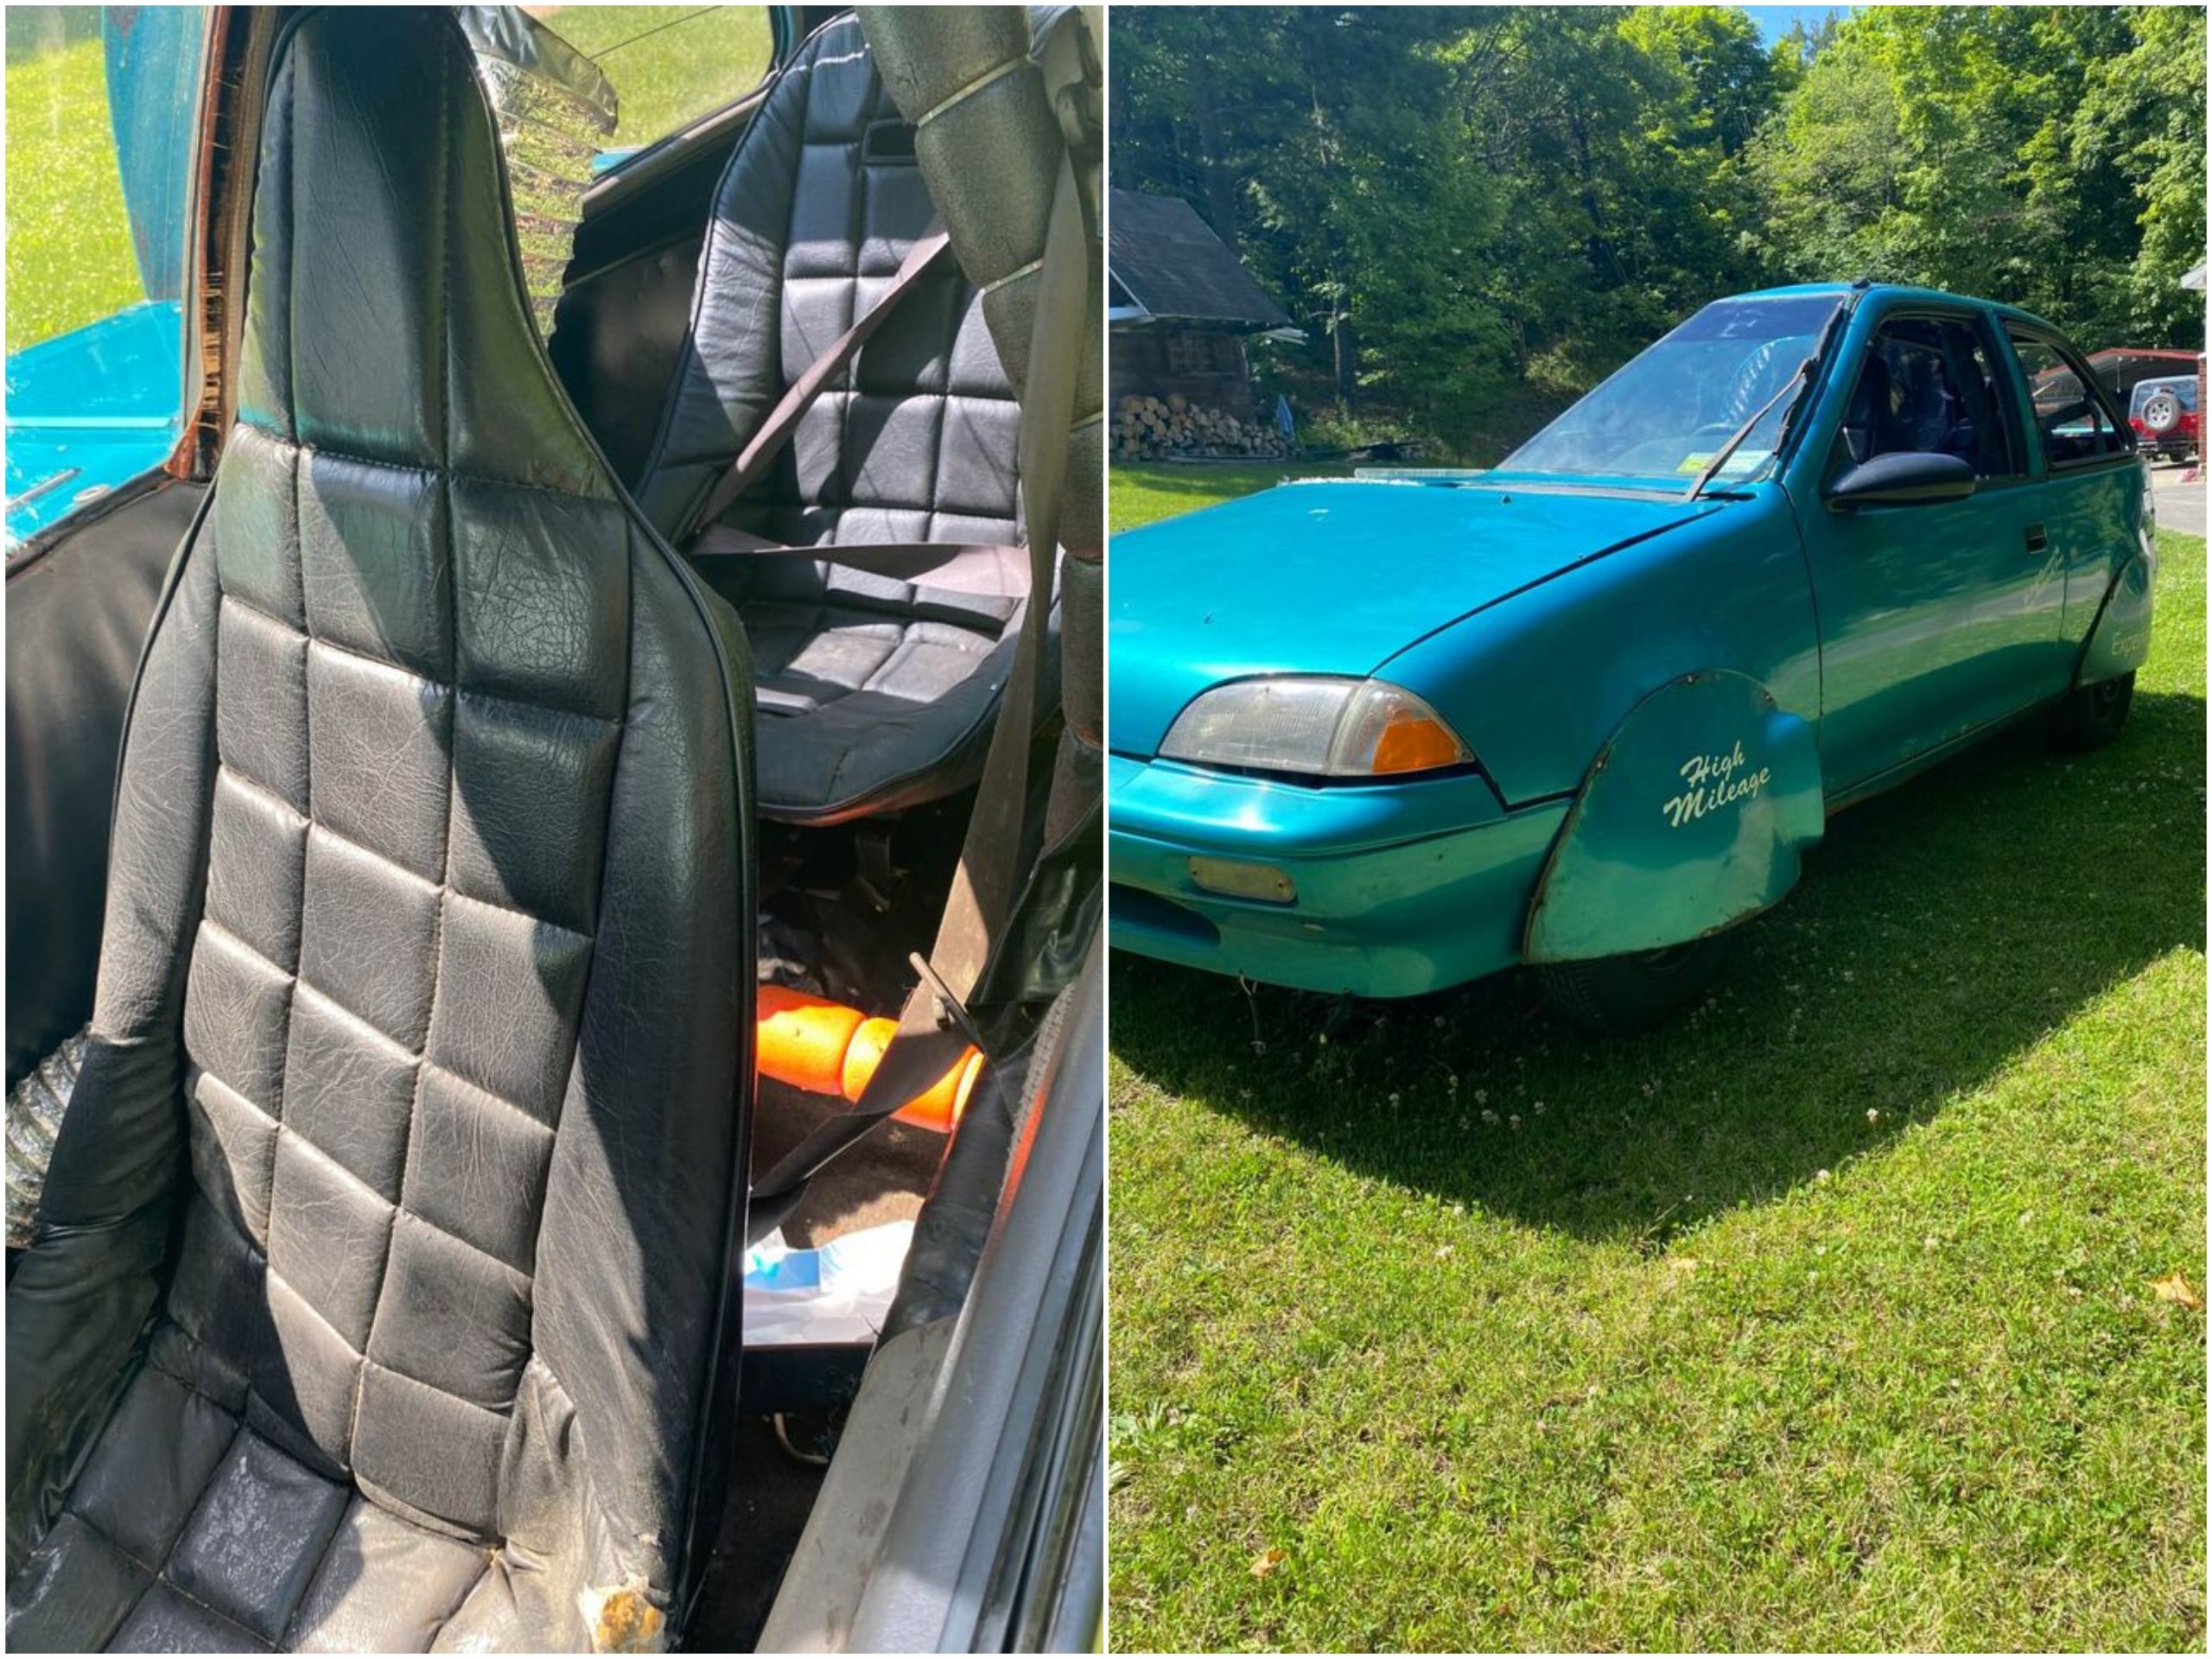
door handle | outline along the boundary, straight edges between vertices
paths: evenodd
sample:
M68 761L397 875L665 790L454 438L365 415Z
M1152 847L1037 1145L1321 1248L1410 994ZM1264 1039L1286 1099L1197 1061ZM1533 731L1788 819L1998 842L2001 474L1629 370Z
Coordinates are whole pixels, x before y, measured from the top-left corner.
M2047 550L2048 541L2044 525L2038 523L2029 524L2025 530L2025 541L2027 550L2031 553L2042 553Z

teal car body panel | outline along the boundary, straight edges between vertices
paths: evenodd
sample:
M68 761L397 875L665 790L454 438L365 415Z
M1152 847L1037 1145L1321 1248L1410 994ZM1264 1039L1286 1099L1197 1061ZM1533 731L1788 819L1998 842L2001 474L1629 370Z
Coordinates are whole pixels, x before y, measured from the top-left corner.
M2131 453L2061 468L2045 461L2029 383L2001 340L2008 327L2056 337L2026 313L1926 289L1811 285L1747 298L1830 296L1842 308L1769 463L1689 497L1689 480L1513 472L1301 481L1116 537L1110 623L1109 921L1115 944L1154 957L1314 990L1389 997L1438 988L1524 961L1591 959L1691 941L1769 907L1790 888L1827 815L2086 683L2133 670L2147 649L2152 569L2143 469ZM1866 360L1885 326L1916 318L1970 322L1989 341L2016 446L2017 475L1982 478L1965 500L1835 508L1823 496L1840 468L1838 437ZM1285 778L1161 758L1160 746L1192 699L1227 681L1290 673L1373 677L1421 698L1472 753L1466 766L1399 779ZM1734 757L1737 778L1765 770L1768 782L1677 828L1664 815L1691 758ZM1237 898L1199 884L1192 858L1242 860L1287 875L1294 899Z
M20 350L6 359L6 536L11 545L27 541L71 512L165 463L183 427L182 307L169 301L141 302L79 329Z
M1531 962L1588 960L1666 947L1700 937L1770 906L1796 882L1801 849L1819 839L1826 824L1817 737L1811 722L1780 709L1763 685L1739 673L1704 670L1669 683L1638 703L1599 752L1561 830L1529 909L1523 959Z
M1216 773L1166 760L1147 763L1111 755L1108 779L1116 812L1108 844L1113 942L1156 958L1313 991L1400 997L1438 989L1510 966L1520 957L1522 909L1568 810L1564 799L1508 812L1480 777L1465 773L1379 789L1318 789ZM1287 875L1298 895L1292 905L1239 899L1201 889L1190 874L1193 856L1260 861Z
M1116 751L1149 757L1183 706L1211 684L1281 670L1291 641L1302 672L1370 675L1422 637L1556 575L1562 545L1601 551L1662 533L1719 508L1719 503L1691 504L1618 493L1518 493L1483 484L1462 489L1418 482L1328 480L1295 482L1117 537L1116 547L1135 550L1115 575L1113 706ZM1329 580L1325 618L1316 618L1316 577Z
M2140 665L2149 655L2156 560L2155 552L2145 551L2129 560L2114 582L2087 640L2075 677L2080 683L2093 684L2115 677Z

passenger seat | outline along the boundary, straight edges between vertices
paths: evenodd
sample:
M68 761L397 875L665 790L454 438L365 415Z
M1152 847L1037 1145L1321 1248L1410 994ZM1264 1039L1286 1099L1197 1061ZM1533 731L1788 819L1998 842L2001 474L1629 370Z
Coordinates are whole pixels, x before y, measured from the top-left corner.
M1019 521L1016 454L1020 410L985 323L982 296L949 256L936 262L850 365L807 410L774 467L720 517L717 540L823 550L822 561L780 553L736 553L699 560L700 573L741 612L752 642L759 707L759 810L766 817L817 826L896 810L953 793L977 777L1029 594ZM874 304L937 218L907 125L882 84L857 21L848 14L816 32L784 70L741 140L721 179L698 275L689 337L636 497L661 531L681 547L698 536L702 505L791 383ZM837 544L946 543L944 556L838 565Z

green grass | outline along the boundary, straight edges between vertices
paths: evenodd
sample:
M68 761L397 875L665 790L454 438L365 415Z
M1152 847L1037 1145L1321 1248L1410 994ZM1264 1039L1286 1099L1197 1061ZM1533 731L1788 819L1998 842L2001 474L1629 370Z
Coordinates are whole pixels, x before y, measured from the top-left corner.
M90 323L144 297L131 246L110 126L96 8L10 8L6 62L7 272L6 349L9 353ZM735 5L702 17L699 6L569 6L546 10L547 22L588 55L596 54L620 97L620 121L611 147L644 144L748 91L764 77L772 54L766 10Z
M1214 464L1140 463L1112 467L1109 495L1109 529L1115 533L1173 514L1192 511L1271 486L1287 479L1350 476L1355 468L1344 463L1309 463L1290 459L1256 462Z
M6 350L10 353L98 320L145 296L130 239L109 121L100 40L85 33L92 8L10 8L7 17L6 110Z
M618 129L609 148L647 144L753 88L765 77L773 55L767 9L744 5L710 9L682 4L661 6L592 5L537 9L548 25L597 64L616 87L620 105Z
M2205 543L2164 536L2156 641L2126 734L2097 755L2058 757L2023 731L1838 818L1789 900L1747 928L1735 963L1707 1002L1668 1031L1603 1043L1552 1023L1516 977L1365 1012L1324 1045L1316 1001L1116 956L1111 1071L1112 1639L1117 1649L2198 1649L2206 1637L2204 1315L2153 1295L2164 1274L2205 1286ZM1116 475L1116 523L1131 500L1200 505L1160 469Z

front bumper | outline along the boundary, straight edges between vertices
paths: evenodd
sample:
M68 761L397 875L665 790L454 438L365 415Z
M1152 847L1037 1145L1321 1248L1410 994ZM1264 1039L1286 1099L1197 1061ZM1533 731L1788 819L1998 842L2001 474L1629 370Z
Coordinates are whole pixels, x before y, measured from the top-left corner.
M1509 812L1478 774L1392 784L1312 787L1221 773L1167 761L1109 757L1109 938L1115 946L1158 959L1297 988L1372 997L1408 996L1461 983L1517 963L1525 918L1548 853L1568 809L1564 799ZM1287 873L1297 892L1289 904L1231 898L1197 887L1188 868L1193 855L1262 862Z

